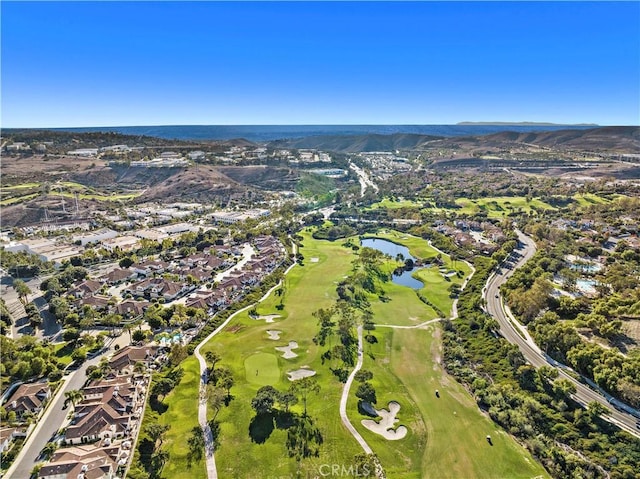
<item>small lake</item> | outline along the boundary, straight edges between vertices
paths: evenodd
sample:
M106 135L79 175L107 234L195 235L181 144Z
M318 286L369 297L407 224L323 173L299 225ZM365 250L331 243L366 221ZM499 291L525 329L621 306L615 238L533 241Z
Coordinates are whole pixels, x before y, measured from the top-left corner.
M404 260L409 259L415 262L415 259L409 252L408 248L380 238L368 238L361 240L361 246L372 248L382 252L390 256L395 259L400 253ZM414 289L421 289L425 286L422 282L412 277L412 273L418 269L414 268L411 270L405 270L399 275L393 273L391 282Z

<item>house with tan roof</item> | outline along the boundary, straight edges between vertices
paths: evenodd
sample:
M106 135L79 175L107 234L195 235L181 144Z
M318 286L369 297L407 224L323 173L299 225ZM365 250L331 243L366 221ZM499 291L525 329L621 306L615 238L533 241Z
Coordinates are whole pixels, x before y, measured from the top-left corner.
M43 465L38 474L38 479L114 479L117 468L117 464L113 457L106 451L102 449L89 446L79 446L77 447L63 448L56 451L52 457L51 462Z
M35 414L39 413L44 406L46 401L51 395L51 390L46 382L21 384L4 405L6 412L14 411L19 418L28 413Z
M113 355L109 362L111 368L117 371L122 371L126 369L131 368L138 362L143 362L147 364L155 358L158 348L157 346L144 346L140 347L128 346L121 349Z

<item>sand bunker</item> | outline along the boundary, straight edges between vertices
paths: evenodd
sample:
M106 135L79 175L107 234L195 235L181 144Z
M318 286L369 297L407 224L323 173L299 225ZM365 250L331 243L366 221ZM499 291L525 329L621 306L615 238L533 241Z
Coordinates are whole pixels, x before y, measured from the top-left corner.
M278 351L284 352L283 353L282 357L286 359L290 359L299 356L291 350L299 348L298 347L298 343L295 341L290 341L288 346L276 347L274 348Z
M389 410L385 409L376 410L376 412L381 418L379 422L369 419L362 420L362 425L371 431L380 435L389 440L399 440L405 437L408 431L406 427L401 425L395 429L393 429L396 422L399 422L396 416L400 409L400 404L395 401L391 401L388 405Z
M270 340L278 340L280 339L280 335L282 332L283 331L275 330L267 330L266 332L268 335Z
M282 316L278 314L272 314L270 315L261 315L254 318L254 319L259 320L265 320L265 322L269 323L273 323L274 321L274 319L279 318Z
M319 262L319 258L317 257L312 257L311 259L310 257L310 262L313 263L317 263Z
M308 366L303 366L302 368L295 370L287 372L288 378L291 381L293 381L316 375L316 371L308 368Z

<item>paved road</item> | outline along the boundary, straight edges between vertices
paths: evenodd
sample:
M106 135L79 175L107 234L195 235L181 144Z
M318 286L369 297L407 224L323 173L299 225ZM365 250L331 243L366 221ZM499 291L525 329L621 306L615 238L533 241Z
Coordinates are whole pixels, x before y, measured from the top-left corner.
M576 379L565 370L569 368L549 358L535 344L524 327L511 318L505 308L499 288L517 268L521 266L535 254L536 246L533 239L517 231L520 243L519 247L516 251L520 256L510 265L502 266L502 272L491 275L487 282L485 293L488 313L498 320L502 336L510 342L517 345L528 362L537 368L545 365L555 367L559 372L559 377L570 380L575 386L577 390L573 398L584 406L594 400L605 406L610 411L605 418L634 435L640 437L640 429L635 428L638 421L634 416L614 408L603 395Z
M117 343L128 344L128 338L125 339L123 335L110 345L109 349L102 354L88 360L77 370L64 377L64 383L52 399L44 414L40 419L36 427L27 440L19 454L5 476L6 478L25 479L30 478L30 473L36 463L42 449L54 436L58 431L70 410L69 408L63 409L65 397L64 393L70 390L81 389L86 380L86 369L91 365L97 365L103 356L113 353L113 346Z

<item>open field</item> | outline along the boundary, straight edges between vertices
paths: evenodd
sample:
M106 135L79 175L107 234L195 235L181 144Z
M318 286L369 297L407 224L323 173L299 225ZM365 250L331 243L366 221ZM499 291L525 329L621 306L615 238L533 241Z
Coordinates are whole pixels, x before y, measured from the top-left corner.
M40 196L42 197L51 196L68 198L72 200L76 198L76 193L79 200L112 201L125 201L133 199L141 195L143 192L111 193L101 192L90 187L85 186L79 183L66 181L50 184L46 192L42 187L42 183L31 182L19 184L1 188L2 198L0 205L6 206L32 200Z
M552 210L556 208L535 197L529 203L525 197L488 197L476 199L460 198L455 200L457 207L436 207L432 199L423 199L418 201L412 200L404 200L396 201L386 198L372 205L370 209L382 209L419 208L421 211L435 213L455 212L459 214L473 215L482 212L486 212L489 218L500 218L508 215L512 213L529 213L536 210Z
M34 193L30 194L18 196L17 196L5 199L0 201L0 205L5 206L16 204L23 202L28 201L35 198L40 194L37 193Z

